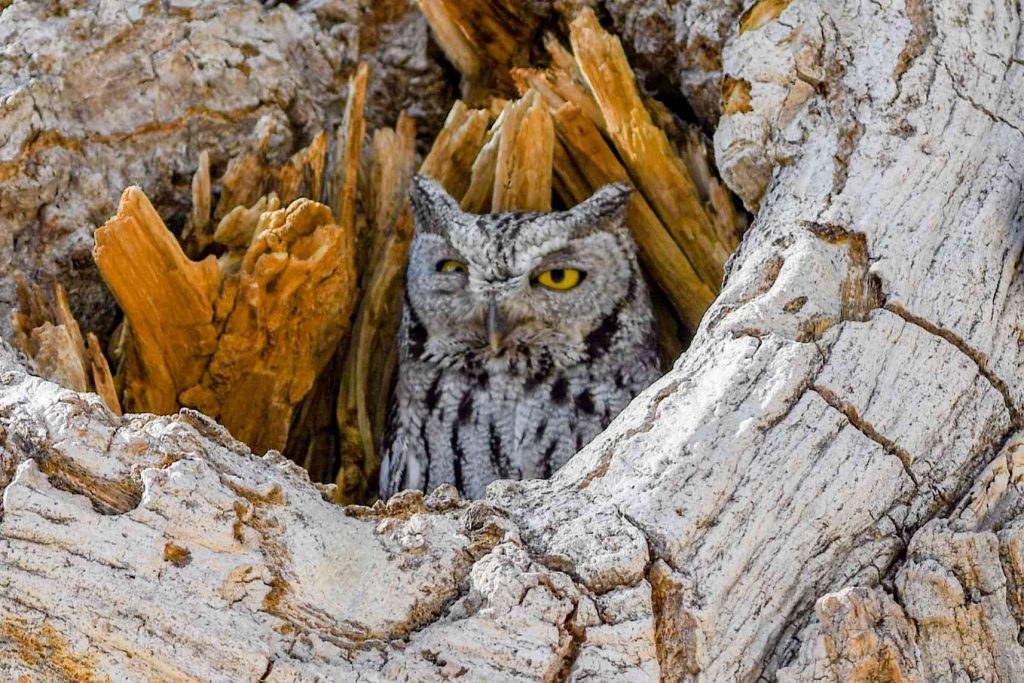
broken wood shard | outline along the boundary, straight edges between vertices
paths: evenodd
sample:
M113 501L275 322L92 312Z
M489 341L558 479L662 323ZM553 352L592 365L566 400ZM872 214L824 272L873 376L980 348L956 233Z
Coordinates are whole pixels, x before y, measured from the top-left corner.
M364 205L370 206L367 243L368 259L361 271L363 293L343 361L343 368L337 392L337 422L339 433L340 465L336 478L336 498L339 502L360 503L373 499L376 494L379 463L378 449L382 439L397 359L395 340L402 307L402 286L408 251L413 232L412 214L408 206L408 190L415 167L415 125L403 112L393 130L385 129L376 132L373 139L369 175L371 180Z
M93 256L106 282L131 326L134 358L130 359L122 399L125 409L130 412L174 413L179 409L178 392L197 382L215 348L218 332L214 319L214 304L221 285L221 273L215 258L209 257L197 263L187 257L140 188L130 187L122 195L117 215L96 231Z
M257 235L247 251L237 278L227 281L217 304L217 322L223 321L215 350L200 381L180 392L180 404L201 410L229 428L235 436L259 452L284 448L293 409L303 399L347 330L349 315L355 303L353 234L335 225L329 207L301 198L288 207L267 215L265 229Z
M520 210L551 211L552 169L554 146L554 130L550 114L535 91L529 89L521 99L507 104L504 113L504 122L500 132L495 161L493 198L491 205L492 212Z
M474 103L481 102L488 94L511 95L514 89L509 67L528 65L530 55L530 45L542 18L533 10L540 6L519 0L417 0L440 45L449 59L463 75L463 97Z
M627 220L638 246L642 262L672 302L691 330L695 330L703 313L715 298L716 289L701 279L679 244L672 239L644 196L638 192L631 199L627 209ZM616 182L632 183L631 177L590 119L571 103L567 103L554 112L554 124L570 158L579 160L572 168L578 170L591 193L603 185ZM560 174L564 177L570 172L565 161ZM587 197L567 197L575 204ZM566 187L579 182L565 178Z
M640 96L635 79L619 40L601 28L592 10L588 8L580 12L571 24L570 39L577 63L607 122L608 133L641 192L648 200L662 222L682 247L705 284L717 290L722 281L724 264L737 245L731 235L719 235L699 196L695 185L662 129L655 125Z
M94 255L103 276L118 301L130 326L131 350L125 370L123 399L131 412L174 413L180 406L194 407L217 418L237 436L258 451L284 447L292 411L310 387L347 328L348 316L354 303L353 234L333 224L333 216L327 206L299 199L289 207L261 215L259 227L236 272L226 274L212 255L198 263L189 260L139 188L125 191L118 214L97 231Z
M48 304L40 288L28 283L20 272L15 275L16 287L20 308L12 313L13 340L16 347L27 356L34 371L41 376L78 392L93 392L99 395L113 412L121 414L121 407L108 364L96 336L90 332L85 339L72 312L64 288L57 282L53 288L53 304Z
M420 172L430 176L439 181L453 197L458 199L464 196L470 184L473 164L484 145L492 118L491 113L485 109L471 109L461 101L455 102L445 124L420 168Z

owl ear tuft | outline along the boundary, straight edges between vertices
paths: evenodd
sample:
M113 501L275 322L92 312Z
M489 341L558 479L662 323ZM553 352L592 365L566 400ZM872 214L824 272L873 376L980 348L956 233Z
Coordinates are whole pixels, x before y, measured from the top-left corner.
M417 231L442 235L446 234L450 225L461 213L460 207L456 201L444 188L439 182L425 175L417 174L413 177L410 200L415 220Z
M621 225L629 200L635 190L625 183L619 182L601 187L587 199L564 213L572 227L574 235L582 236L596 230L606 230Z

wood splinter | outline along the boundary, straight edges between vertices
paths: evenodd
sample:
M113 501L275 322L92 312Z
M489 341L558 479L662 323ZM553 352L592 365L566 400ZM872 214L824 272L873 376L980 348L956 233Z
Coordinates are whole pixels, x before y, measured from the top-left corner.
M29 285L22 273L18 272L15 276L19 308L11 314L14 345L29 358L34 372L67 388L80 392L97 393L114 413L121 414L121 406L110 369L96 335L91 333L83 337L81 330L71 311L65 289L58 282L53 285L53 304L48 304L38 285Z

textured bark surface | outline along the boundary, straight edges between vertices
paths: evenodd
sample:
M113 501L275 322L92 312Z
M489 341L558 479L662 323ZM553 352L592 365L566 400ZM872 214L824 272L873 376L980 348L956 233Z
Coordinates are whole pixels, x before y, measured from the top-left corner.
M0 485L5 485L0 539L0 678L145 680L155 671L169 680L474 680L901 681L1020 680L1024 675L1023 545L1024 251L1024 37L1020 4L1010 0L764 2L749 10L724 46L723 67L731 85L715 141L722 175L759 214L727 270L725 285L684 357L551 481L496 482L484 502L462 503L443 490L425 500L407 493L373 509L333 507L299 469L272 454L257 459L198 414L114 417L97 401L26 375L7 352L0 354Z
M431 58L426 23L409 1L373 2L368 10L357 0L322 0L267 6L255 0L187 0L102 2L98 0L24 0L0 4L0 243L0 335L10 337L9 312L15 301L13 271L21 268L36 282L56 274L64 284L84 329L106 335L114 326L116 309L91 261L92 231L114 213L123 188L140 184L172 228L181 229L188 208L189 184L203 150L210 150L212 166L219 172L228 159L264 142L270 159L278 164L342 117L346 81L361 57L372 65L368 120L371 128L393 124L401 108L408 108L427 135L439 128L455 94L443 67Z

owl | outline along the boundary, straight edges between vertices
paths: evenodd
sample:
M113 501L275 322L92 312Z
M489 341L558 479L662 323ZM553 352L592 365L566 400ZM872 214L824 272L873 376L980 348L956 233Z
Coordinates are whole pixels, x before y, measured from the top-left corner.
M383 499L407 487L429 491L444 483L453 484L465 497L481 497L487 484L495 479L546 478L603 430L631 399L658 376L658 344L649 296L624 215L631 190L623 184L605 186L576 207L560 212L514 212L477 215L462 212L457 202L435 181L418 175L410 197L416 226L407 268L404 308L400 326L398 378L382 451L380 493Z

